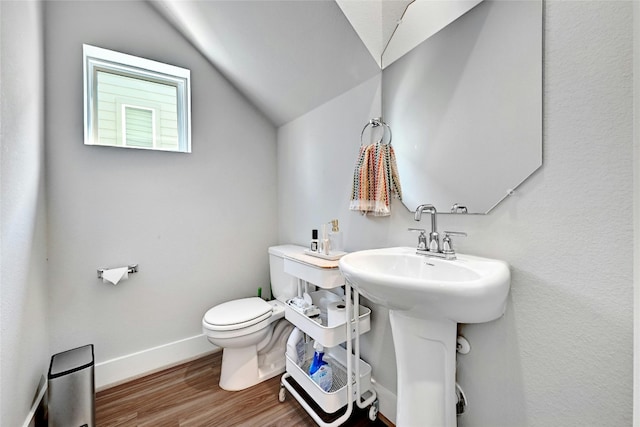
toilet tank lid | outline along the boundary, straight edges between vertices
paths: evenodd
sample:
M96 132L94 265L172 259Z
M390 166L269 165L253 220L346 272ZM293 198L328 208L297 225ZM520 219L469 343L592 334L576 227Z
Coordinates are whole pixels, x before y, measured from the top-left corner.
M210 325L215 326L226 326L241 325L248 322L255 323L268 317L267 314L270 315L273 309L272 305L258 297L250 297L229 301L218 305L205 312L204 321Z
M283 244L285 245L280 245L269 247L269 254L278 256L283 257L290 254L298 254L302 253L307 248L305 247L293 244Z

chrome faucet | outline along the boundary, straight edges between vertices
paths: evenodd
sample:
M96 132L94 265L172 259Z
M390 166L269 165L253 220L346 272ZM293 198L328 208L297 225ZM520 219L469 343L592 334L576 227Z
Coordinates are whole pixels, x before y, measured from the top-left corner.
M427 237L424 229L409 228L410 231L416 231L420 232L416 253L418 254L453 260L457 259L453 248L451 239L451 235L464 236L467 234L462 232L444 231L443 245L441 251L439 235L437 231L437 223L436 219L437 211L433 205L427 204L417 206L414 219L420 222L423 211L431 214L431 231Z
M437 212L436 208L432 205L428 204L422 204L417 207L414 217L415 221L420 221L423 212L428 212L431 216L431 231L428 237L428 244L426 250L433 252L440 252L440 246L439 235L437 231L437 219L436 221Z
M427 238L425 234L425 229L417 228L408 228L408 231L420 232L419 233L417 250L427 250Z
M444 231L444 235L442 241L442 252L446 259L456 259L455 252L453 248L453 244L450 236L459 236L466 237L467 235L466 233L462 232L448 231Z

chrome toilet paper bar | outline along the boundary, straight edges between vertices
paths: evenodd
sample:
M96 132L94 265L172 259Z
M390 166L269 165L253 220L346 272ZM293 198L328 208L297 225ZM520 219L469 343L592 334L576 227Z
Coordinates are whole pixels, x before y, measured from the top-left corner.
M138 271L138 264L133 264L127 266L129 275L130 274L139 272ZM97 270L97 277L100 279L104 278L103 277L103 273L106 269L107 270L111 268L100 268L98 269ZM116 267L111 267L114 268L118 268Z

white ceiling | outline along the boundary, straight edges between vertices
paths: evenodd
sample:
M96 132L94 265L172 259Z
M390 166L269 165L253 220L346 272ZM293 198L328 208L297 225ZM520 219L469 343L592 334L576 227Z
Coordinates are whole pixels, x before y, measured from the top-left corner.
M223 75L278 127L292 120L363 82L380 72L379 67L335 1L281 1L160 0L151 2Z
M278 127L319 106L372 77L401 56L478 4L482 0L148 0L172 24L242 93Z

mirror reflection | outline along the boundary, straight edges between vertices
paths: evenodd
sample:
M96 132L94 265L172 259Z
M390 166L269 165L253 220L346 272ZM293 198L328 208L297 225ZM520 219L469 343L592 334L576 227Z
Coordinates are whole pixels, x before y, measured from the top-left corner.
M386 42L381 58L381 68L385 68L426 40L447 26L479 4L483 0L414 0L407 4L401 17L394 20L394 15L383 13L383 31L391 22L396 24L394 29L388 36L384 31L382 35ZM385 4L397 2L383 2L383 12L385 9Z
M449 212L453 205L465 206L469 213L487 213L542 164L542 4L540 0L511 2L485 0L382 71L382 108L384 120L393 128L393 141L403 188L403 203L411 212L421 203L432 203L441 212Z

